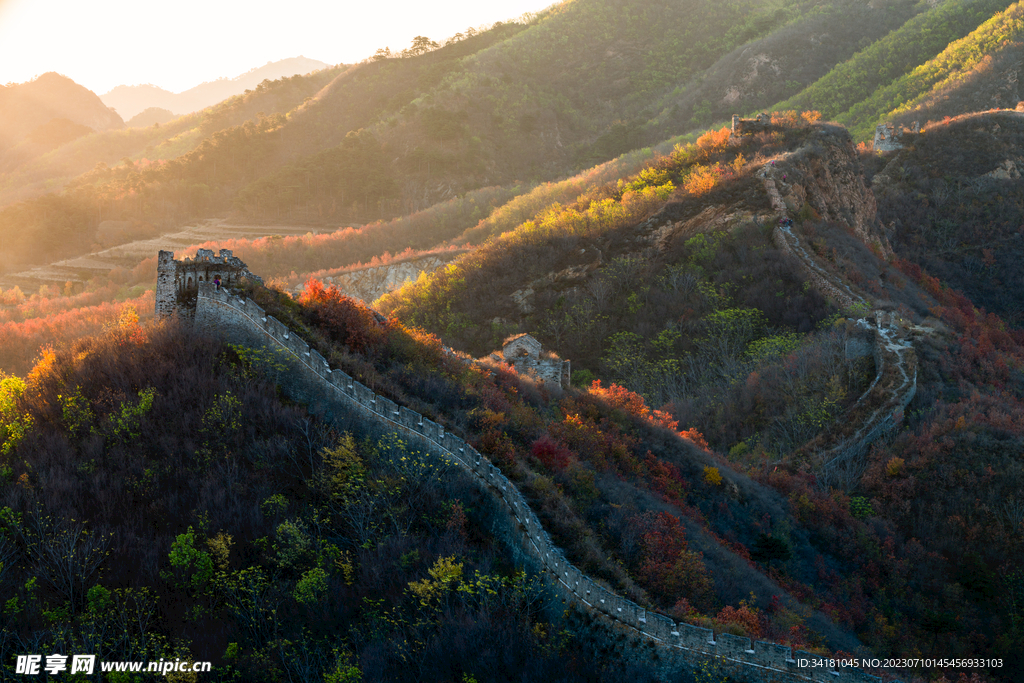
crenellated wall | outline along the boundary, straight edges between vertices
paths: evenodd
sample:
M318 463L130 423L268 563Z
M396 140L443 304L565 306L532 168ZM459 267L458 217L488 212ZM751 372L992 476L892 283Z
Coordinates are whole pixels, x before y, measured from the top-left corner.
M733 115L731 131L734 136L744 135L748 135L766 130L771 126L771 115L762 112L752 119L744 119L737 115Z
M262 284L262 279L249 272L246 264L232 254L232 250L222 249L216 257L211 249L199 249L195 257L175 261L173 252L161 250L158 255L157 274L157 286L155 296L155 311L158 318L188 313L182 305L182 298L187 298L194 292L201 281L212 282L220 277L222 286L227 287L237 285L241 279L245 278Z
M499 499L511 522L515 551L543 568L562 597L608 617L648 644L659 643L658 658L666 667L688 667L703 659L714 658L733 678L751 683L770 683L786 681L827 681L831 683L875 683L882 680L857 669L831 669L821 656L797 651L778 644L758 642L674 621L668 617L648 610L606 589L568 562L559 548L555 546L521 493L486 457L436 423L377 394L342 371L330 369L326 359L252 301L216 289L210 282L201 282L199 288L194 325L205 332L238 343L280 351L292 368L282 376L282 388L294 398L308 404L311 412L327 415L354 412L402 435L416 448L453 461L473 475Z

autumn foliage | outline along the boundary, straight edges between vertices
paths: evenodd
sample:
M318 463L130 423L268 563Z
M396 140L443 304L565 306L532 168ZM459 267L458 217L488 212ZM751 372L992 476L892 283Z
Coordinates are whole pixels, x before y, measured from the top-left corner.
M374 317L373 313L361 302L342 294L335 285L325 288L320 281L311 279L306 284L305 289L299 301L306 309L312 323L326 330L330 330L331 339L358 353L366 353L378 347L384 340L384 328Z
M642 531L641 542L641 563L637 572L654 590L662 595L685 599L688 603L699 609L706 609L712 602L712 582L700 554L689 550L683 525L676 517L666 512L644 514L640 522Z

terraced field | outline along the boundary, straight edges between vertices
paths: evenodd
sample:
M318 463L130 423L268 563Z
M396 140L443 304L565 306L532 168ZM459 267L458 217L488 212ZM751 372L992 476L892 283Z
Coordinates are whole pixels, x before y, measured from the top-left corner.
M63 284L68 281L75 283L83 282L97 275L105 274L116 268L133 268L145 259L153 257L162 249L179 251L195 245L210 241L282 235L301 235L311 231L308 226L234 224L223 218L211 218L202 220L157 237L133 241L77 257L31 268L20 272L0 276L0 288L19 286L24 292L30 292L45 284Z

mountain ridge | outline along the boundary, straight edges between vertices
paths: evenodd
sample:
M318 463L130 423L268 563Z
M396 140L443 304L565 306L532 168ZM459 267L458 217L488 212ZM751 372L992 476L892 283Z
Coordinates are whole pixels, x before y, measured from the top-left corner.
M0 154L27 138L31 131L55 119L67 120L95 131L101 131L124 128L124 122L117 114L108 109L94 93L71 79L55 72L49 72L25 83L0 86ZM61 140L59 145L67 141Z
M103 102L117 111L125 121L152 107L166 109L179 116L201 110L255 87L264 80L274 80L295 75L302 75L332 66L323 62L299 56L271 62L234 77L224 77L211 81L204 82L191 88L175 93L151 84L137 85L119 85L99 97Z

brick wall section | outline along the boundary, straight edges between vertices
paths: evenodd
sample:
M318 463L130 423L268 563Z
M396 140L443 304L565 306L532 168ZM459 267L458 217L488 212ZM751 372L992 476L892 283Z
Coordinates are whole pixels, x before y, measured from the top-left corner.
M677 672L703 659L713 658L735 679L752 683L774 683L786 681L827 681L831 683L876 683L882 680L859 670L798 666L797 659L820 660L818 655L791 654L789 647L741 638L682 623L649 611L607 590L566 560L561 550L555 546L520 492L486 457L436 423L375 393L340 370L332 370L322 356L250 300L238 298L206 282L200 283L194 324L200 330L234 343L267 348L286 360L291 369L281 375L281 386L288 395L307 404L311 412L326 416L352 413L402 435L412 446L455 463L478 479L499 501L510 523L513 556L545 570L560 597L612 618L616 624L634 633L642 642L659 644L658 659L662 666Z

